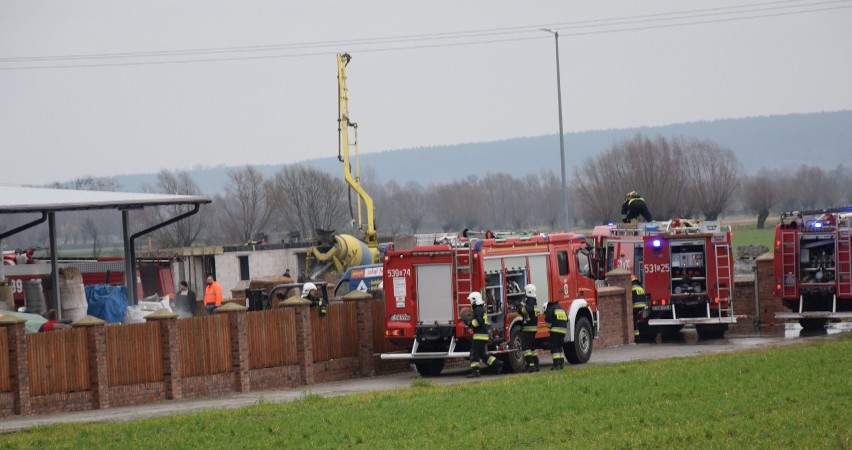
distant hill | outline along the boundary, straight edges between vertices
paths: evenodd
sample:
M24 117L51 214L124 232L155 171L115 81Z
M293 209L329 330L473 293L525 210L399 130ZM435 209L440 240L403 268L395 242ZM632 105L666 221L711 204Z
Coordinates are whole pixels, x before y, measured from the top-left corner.
M693 122L654 127L588 131L565 134L566 172L571 175L576 164L587 158L611 147L613 143L634 136L637 132L649 136L686 137L711 140L734 151L749 175L762 168L794 169L803 164L814 165L829 169L852 161L852 111L840 111ZM401 184L417 180L424 185L462 179L470 175L502 172L520 176L549 169L559 174L559 145L558 134L543 136L523 137L499 141L404 149L360 154L361 166L374 168L381 182L395 180ZM220 166L212 168L195 168L189 171L206 194L220 193L229 167ZM137 191L143 184L156 184L156 174L116 175L115 180L129 191ZM340 174L341 166L336 156L311 160L302 163L336 175ZM256 166L263 174L272 175L283 166L279 164Z

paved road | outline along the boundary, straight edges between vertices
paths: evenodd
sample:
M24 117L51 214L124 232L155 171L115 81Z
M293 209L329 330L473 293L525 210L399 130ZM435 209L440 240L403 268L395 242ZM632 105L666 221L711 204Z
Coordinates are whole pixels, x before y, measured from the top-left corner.
M300 398L306 392L327 396L340 396L364 392L385 391L408 388L417 377L413 371L405 373L279 390L255 392L210 399L166 402L109 409L47 415L5 418L0 420L0 432L14 431L42 425L60 423L126 421L213 409L239 408L260 402L283 402ZM677 340L651 343L595 350L590 364L604 364L640 360L649 360L738 351L755 348L794 344L803 341L829 338L838 334L852 331L852 323L830 324L825 333L810 336L802 335L800 326L788 324L783 330L755 332L749 326L730 330L724 340L699 341L692 329L685 329ZM448 385L471 382L486 382L496 376L486 376L473 380L466 379L464 369L447 370L440 376L431 379L433 383ZM551 362L545 357L542 362L546 367Z

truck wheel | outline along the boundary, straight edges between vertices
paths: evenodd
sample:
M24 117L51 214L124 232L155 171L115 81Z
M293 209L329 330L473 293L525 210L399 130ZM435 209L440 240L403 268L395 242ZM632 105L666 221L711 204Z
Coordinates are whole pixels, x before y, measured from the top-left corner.
M723 338L728 326L727 324L713 324L711 325L695 325L696 330L698 337L702 340L719 339Z
M515 373L521 373L525 371L526 365L526 361L523 354L522 345L522 336L521 327L515 324L510 331L510 336L509 345L512 350L510 353L506 354L508 365L504 364L504 370L509 370Z
M563 344L566 359L572 364L586 363L590 359L592 352L593 341L592 327L587 317L579 317L575 323L574 336L574 341Z
M440 374L443 369L446 359L432 359L430 360L424 360L419 362L415 362L415 367L418 373L422 376L427 377L436 376Z
M821 330L825 327L827 323L827 319L800 319L799 322L803 329L807 331L816 331Z

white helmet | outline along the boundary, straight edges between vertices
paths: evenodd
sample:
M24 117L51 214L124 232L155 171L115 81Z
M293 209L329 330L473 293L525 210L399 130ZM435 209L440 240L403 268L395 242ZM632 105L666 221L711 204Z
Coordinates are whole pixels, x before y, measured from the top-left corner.
M302 298L306 298L310 292L310 291L318 289L317 288L317 287L314 283L308 282L302 286L302 291L301 296Z
M527 284L524 289L525 289L525 293L527 297L537 298L536 297L536 286L533 284Z
M471 304L476 306L480 305L484 305L484 302L480 293L478 292L472 292L468 295L467 299L471 302Z

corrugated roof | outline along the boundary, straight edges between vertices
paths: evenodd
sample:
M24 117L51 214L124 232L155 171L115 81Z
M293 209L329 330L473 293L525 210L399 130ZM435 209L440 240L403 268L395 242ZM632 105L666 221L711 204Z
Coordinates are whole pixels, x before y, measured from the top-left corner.
M182 204L204 204L211 203L211 199L205 196L177 195L92 191L57 189L0 185L0 214L9 213L64 211L94 209L115 209L136 208L150 206Z

